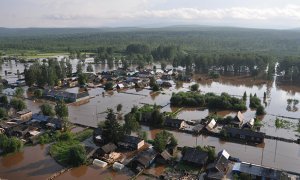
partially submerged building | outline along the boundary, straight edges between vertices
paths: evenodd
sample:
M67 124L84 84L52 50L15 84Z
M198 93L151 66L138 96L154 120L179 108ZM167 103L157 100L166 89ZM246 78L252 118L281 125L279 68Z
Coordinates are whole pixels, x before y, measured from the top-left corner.
M196 148L188 147L184 150L183 158L182 156L182 161L187 164L198 167L202 167L207 163L208 157L208 153L200 150Z

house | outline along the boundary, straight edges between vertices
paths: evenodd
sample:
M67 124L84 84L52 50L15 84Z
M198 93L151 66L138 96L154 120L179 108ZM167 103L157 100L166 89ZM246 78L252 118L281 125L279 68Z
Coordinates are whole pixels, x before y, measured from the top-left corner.
M11 129L7 132L9 136L13 136L21 138L24 138L26 134L30 131L30 128L26 125L18 125L20 126L15 126L15 127Z
M149 78L153 76L153 74L149 71L143 71L138 73L138 77L143 78Z
M63 124L62 120L61 120L57 118L49 118L47 123L46 124L47 127L54 130L61 130L63 128Z
M50 117L48 116L46 116L42 114L40 114L36 113L32 115L31 122L47 122Z
M208 153L200 150L196 148L188 147L184 150L184 153L182 159L182 160L184 163L199 167L203 167L207 162L208 158Z
M31 111L27 109L20 111L17 112L17 118L18 118L24 121L26 120L30 120L32 117L32 111Z
M117 148L117 146L113 143L109 143L105 145L100 148L100 149L102 152L102 154L108 154L115 151Z
M264 141L265 133L252 131L253 130L241 129L231 127L227 127L224 129L227 135L227 137L242 140L247 142L256 143L263 143Z
M152 148L151 148L146 151L142 152L138 155L136 159L134 159L132 163L132 167L135 172L140 172L147 168L148 168L154 163L155 159L156 158L158 153Z
M243 124L244 118L243 114L239 111L232 121L229 123L235 127L239 127L238 128L242 126Z
M87 91L76 93L64 91L54 90L53 90L48 89L44 90L44 96L47 98L57 100L63 100L67 102L76 102L87 99L89 98L89 94L88 91Z
M235 163L233 167L232 172L234 174L240 175L242 173L251 177L251 179L267 179L272 180L285 179L286 173L283 172L275 169L259 165L243 162L237 162L239 163Z
M201 124L197 124L197 125L193 127L193 131L195 134L199 134L203 129L205 126L206 125Z
M211 119L211 121L206 125L206 129L209 131L213 131L214 127L215 129L216 123L215 119Z
M175 119L167 118L164 123L165 128L166 127L178 129L182 129L185 128L186 125L185 120L181 119Z
M119 143L118 141L118 146L125 149L134 150L138 150L142 147L143 147L145 143L144 140L138 137L133 136L125 135Z
M209 165L208 164L207 171L207 178L210 179L226 179L226 177L225 177L229 170L229 166L230 162L229 157L230 157L229 153L225 150L223 150L219 152L217 157L215 161Z
M163 151L163 152L158 155L156 161L161 164L168 164L172 159L172 155L166 150Z
M244 124L242 128L245 129L252 129L254 126L255 120L252 118L251 120Z
M161 85L163 87L167 88L172 87L172 83L168 81L164 81Z
M124 84L119 83L119 84L116 85L116 88L119 89L124 89L125 88Z

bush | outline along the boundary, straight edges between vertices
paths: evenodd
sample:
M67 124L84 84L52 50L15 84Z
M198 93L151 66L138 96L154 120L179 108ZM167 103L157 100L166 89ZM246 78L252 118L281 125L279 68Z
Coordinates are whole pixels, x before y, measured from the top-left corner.
M6 106L7 104L8 106L9 101L8 103L8 99L7 96L3 95L5 96L0 96L0 103L1 103Z
M159 85L156 83L152 86L152 90L155 91L159 91L160 89Z
M20 99L16 98L13 98L10 103L12 107L18 111L21 111L26 108L26 105L24 101Z
M257 109L256 111L256 115L265 115L266 114L265 109L261 104Z
M193 84L191 87L191 91L198 91L199 87L199 84Z
M4 134L0 134L0 149L2 149L4 154L11 153L19 151L22 147L22 145L23 145L21 141L15 137L9 138L5 135Z
M176 106L180 106L201 107L207 107L210 109L224 109L242 111L247 109L247 108L244 101L235 97L231 97L230 95L226 93L222 93L220 96L216 95L213 93L208 93L204 95L198 93L192 92L180 92L176 94L174 92L170 100L171 101L171 105Z
M6 117L7 117L7 110L3 108L0 108L0 119L2 119Z
M260 105L261 107L261 101L258 97L254 96L250 97L250 107L255 109L259 107Z
M104 90L113 90L113 83L111 82L107 82L105 85Z
M46 103L40 106L40 107L42 114L46 116L51 116L52 118L55 114L55 112L53 108L50 104Z
M58 162L63 165L68 166L78 166L85 163L86 161L86 152L83 146L77 141L72 140L70 141L60 141L52 145L50 149L50 153L53 158Z
M43 95L43 91L40 89L36 89L34 92L34 96L37 98L41 98Z

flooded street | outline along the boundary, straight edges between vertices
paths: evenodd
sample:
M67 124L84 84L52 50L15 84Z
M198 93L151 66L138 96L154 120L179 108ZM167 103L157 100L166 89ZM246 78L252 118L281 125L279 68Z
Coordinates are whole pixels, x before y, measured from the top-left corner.
M37 180L46 179L56 172L60 171L63 167L56 163L54 159L47 155L48 151L49 145L39 145L31 147L26 147L20 152L13 154L8 155L4 157L0 157L0 179L7 179L11 180L15 179L30 180Z

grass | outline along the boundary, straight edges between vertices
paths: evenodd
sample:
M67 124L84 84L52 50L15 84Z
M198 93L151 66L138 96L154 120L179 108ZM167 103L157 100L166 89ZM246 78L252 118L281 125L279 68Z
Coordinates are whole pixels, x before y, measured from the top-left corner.
M74 136L74 140L78 140L77 141L81 142L85 140L93 135L93 130L91 129L86 129L82 131L75 134Z
M275 126L276 128L280 128L289 129L291 127L292 123L286 120L281 119L277 118L276 118L275 122Z
M69 159L69 153L71 149L75 146L81 146L79 142L77 141L72 140L70 141L59 141L52 145L50 149L50 153L53 158L60 164L64 165L65 167L68 163Z

